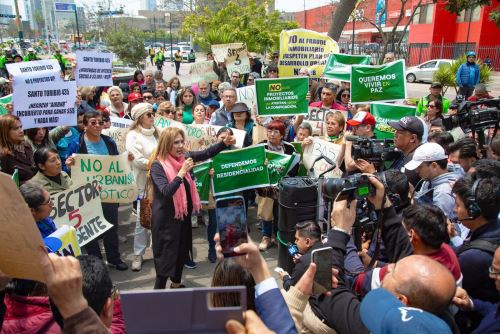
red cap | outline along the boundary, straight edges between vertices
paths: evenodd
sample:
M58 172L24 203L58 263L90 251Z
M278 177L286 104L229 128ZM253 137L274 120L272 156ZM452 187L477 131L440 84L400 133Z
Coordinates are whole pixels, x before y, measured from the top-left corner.
M376 121L374 117L371 113L361 111L357 113L356 114L352 119L347 121L348 124L352 126L357 126L362 124L367 125L371 125L375 126L376 125Z
M132 102L137 100L141 100L142 101L143 99L142 94L138 93L130 93L128 96L128 102Z

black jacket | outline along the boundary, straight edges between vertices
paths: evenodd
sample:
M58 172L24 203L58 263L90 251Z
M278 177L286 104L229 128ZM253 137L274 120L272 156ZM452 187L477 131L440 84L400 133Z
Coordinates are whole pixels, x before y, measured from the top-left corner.
M325 247L321 241L322 240L318 240L308 251L301 256L299 260L295 265L293 271L291 275L284 278L283 283L283 287L287 292L290 288L290 286L294 286L300 279L307 270L311 262L311 254L313 250Z

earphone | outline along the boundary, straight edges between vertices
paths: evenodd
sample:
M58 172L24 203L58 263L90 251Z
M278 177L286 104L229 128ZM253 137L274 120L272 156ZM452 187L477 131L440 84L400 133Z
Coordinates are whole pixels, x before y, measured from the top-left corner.
M467 210L469 216L466 220L473 220L477 218L481 215L481 209L477 201L476 196L478 186L479 188L479 183L483 179L477 178L473 184L471 191L471 195L466 198L466 202Z

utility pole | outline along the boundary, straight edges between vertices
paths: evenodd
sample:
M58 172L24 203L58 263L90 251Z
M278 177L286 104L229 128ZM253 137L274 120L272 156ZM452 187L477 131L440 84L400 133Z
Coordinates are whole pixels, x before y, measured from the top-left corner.
M16 24L18 31L19 45L22 50L24 45L23 38L23 33L21 23L21 18L19 12L18 0L14 0L16 15Z

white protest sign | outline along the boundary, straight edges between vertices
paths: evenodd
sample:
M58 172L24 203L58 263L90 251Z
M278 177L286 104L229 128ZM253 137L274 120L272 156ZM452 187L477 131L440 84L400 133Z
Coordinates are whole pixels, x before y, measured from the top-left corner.
M249 86L241 87L236 89L237 93L237 101L245 103L250 110L253 110L253 107L256 106L256 94L255 85L251 85L253 86Z
M61 227L68 224L76 229L77 241L80 246L83 246L100 235L113 227L104 217L102 209L98 182L95 180L79 186L74 187L68 190L51 195L51 199L54 204L50 215L57 227Z
M14 115L19 117L24 129L40 127L69 126L73 126L77 124L77 118L75 102L77 93L76 90L76 83L73 81L56 81L49 85L45 84L26 84L24 81L17 84L13 94Z
M332 177L337 178L342 176L342 172L339 167L344 157L343 145L336 144L315 137L312 144L303 147L303 163L306 169L309 170L317 158L322 155L328 157L332 161L336 163L337 167L332 171L326 174L325 177ZM316 177L323 172L332 166L327 163L324 159L317 161L314 165L314 172Z
M218 75L214 72L213 67L213 61L202 61L200 62L192 63L190 69L189 74L191 77L191 83L197 83L203 80L208 82L212 82L218 79Z
M247 48L245 43L231 43L229 44L219 44L210 46L215 57L218 62L223 62L225 61L228 74L231 74L234 70L242 74L250 73L250 65Z
M188 151L205 149L209 146L214 144L217 142L216 135L217 131L223 126L218 126L206 124L196 124L188 125L162 117L155 117L155 125L158 129L160 131L168 127L176 127L182 129L185 134L185 147ZM232 128L233 134L236 140L235 147L239 148L243 147L243 144L246 133L246 131Z
M138 191L135 179L129 162L127 152L119 155L105 155L75 154L75 164L71 170L72 179L75 184L83 185L93 180L97 180L102 188L100 195L102 203L131 203L137 199Z
M12 75L14 80L14 88L23 83L26 84L50 84L63 81L60 74L60 66L56 59L47 59L43 60L5 64L10 75Z
M77 234L75 228L68 225L63 225L54 232L48 236L43 239L44 242L49 252L53 252L60 256L72 256L76 257L81 255L81 250L80 246L77 241Z
M115 117L116 116L111 116L110 119L111 125L112 127L121 128L129 128L133 123L133 121L129 119L125 118Z
M37 260L37 253L45 247L40 233L35 222L31 212L10 175L0 172L0 264L0 270L9 277L44 281L44 276L40 265Z
M76 81L78 86L113 86L112 73L112 69L113 53L107 53L91 51L77 51L76 54L77 59L76 76Z
M133 121L128 119L110 116L111 127L107 129L103 129L102 133L112 138L116 142L119 153L123 153L126 152L125 141L126 143L126 136Z

